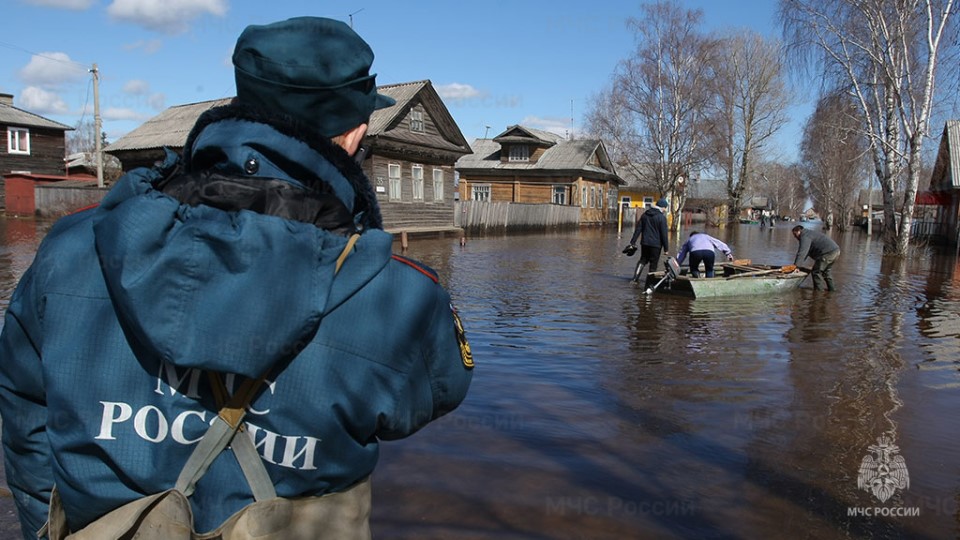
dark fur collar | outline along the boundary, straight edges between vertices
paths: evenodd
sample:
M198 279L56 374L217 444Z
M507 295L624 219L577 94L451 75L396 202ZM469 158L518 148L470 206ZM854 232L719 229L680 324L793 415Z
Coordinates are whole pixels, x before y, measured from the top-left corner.
M351 185L355 193L354 214L363 214L360 224L363 229L382 229L382 218L376 196L369 181L363 172L359 164L340 147L325 137L319 135L308 129L301 123L290 122L266 115L259 111L239 104L236 100L231 104L210 109L200 116L188 136L183 152L183 163L188 168L191 161L191 153L196 138L205 127L220 120L231 119L239 119L268 125L284 135L304 142L320 154L339 170Z

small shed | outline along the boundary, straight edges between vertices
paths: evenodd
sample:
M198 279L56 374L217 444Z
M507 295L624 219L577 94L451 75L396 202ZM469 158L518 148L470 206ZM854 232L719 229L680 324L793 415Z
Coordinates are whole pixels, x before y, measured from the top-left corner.
M42 175L26 173L12 173L3 175L6 195L6 214L16 216L26 216L59 217L73 212L79 209L99 203L107 190L97 187L97 177L89 175L64 176L60 175Z

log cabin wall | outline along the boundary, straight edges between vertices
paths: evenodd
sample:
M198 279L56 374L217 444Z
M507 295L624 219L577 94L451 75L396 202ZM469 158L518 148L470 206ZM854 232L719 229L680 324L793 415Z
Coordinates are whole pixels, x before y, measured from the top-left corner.
M58 175L65 174L65 132L62 130L33 127L2 126L3 145L0 149L0 174L15 172L27 172L35 174ZM29 154L13 153L9 152L9 128L29 130Z

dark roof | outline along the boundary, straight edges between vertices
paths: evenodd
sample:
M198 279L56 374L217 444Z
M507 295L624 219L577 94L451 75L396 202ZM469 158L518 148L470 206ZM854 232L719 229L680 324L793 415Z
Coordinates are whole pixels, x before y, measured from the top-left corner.
M370 118L367 137L380 137L413 144L453 151L465 154L470 152L470 146L429 79L411 82L377 86L377 91L394 99L396 103L392 106L374 111ZM419 133L408 130L393 130L416 104L422 104L439 132L439 136L426 133Z
M466 153L470 151L469 145L452 118L429 80L406 83L378 86L378 91L395 99L396 103L389 107L375 111L370 118L367 136L384 135L417 102L423 102L441 133L441 137L412 133L401 136L407 142ZM219 99L170 107L108 146L106 152L125 150L141 150L167 147L177 149L183 147L189 134L200 115L212 108L229 104L234 97Z
M201 114L212 108L229 104L233 98L224 98L194 103L174 106L170 107L112 143L105 148L105 152L154 149L168 147L174 149L182 148L194 124Z
M960 120L949 120L945 124L930 183L931 189L936 190L951 190L960 188Z
M500 144L509 143L532 144L539 146L548 147L553 146L565 138L555 133L519 125L511 125L502 133L491 139Z
M588 175L612 180L619 185L623 185L623 181L611 165L606 149L600 139L587 139L567 140L558 135L529 128L521 128L528 133L537 133L538 140L548 140L551 144L536 162L501 162L501 144L492 139L476 139L471 146L474 153L461 157L456 164L457 171L472 171L478 173L499 171L504 172L520 172L543 173L566 171L570 172L575 171ZM517 132L512 129L518 126L512 126L504 133ZM594 164L593 156L597 156L598 165Z
M726 181L722 179L699 179L690 181L686 186L685 193L687 200L694 199L725 200L729 199L727 191Z
M881 190L878 188L871 191L872 206L883 206L883 195ZM858 195L857 203L862 209L862 206L867 204L868 198L868 190L864 189L861 189Z
M0 124L4 125L53 129L66 131L75 129L74 128L46 118L5 103L0 103Z

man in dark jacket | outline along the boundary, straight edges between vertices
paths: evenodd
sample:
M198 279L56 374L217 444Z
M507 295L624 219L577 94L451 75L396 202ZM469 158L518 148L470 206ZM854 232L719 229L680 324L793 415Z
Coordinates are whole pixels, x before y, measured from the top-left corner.
M669 204L665 199L661 198L654 207L648 208L639 218L629 244L624 251L631 253L635 251L637 239L640 238L640 259L636 267L633 279L635 283L645 284L648 271L656 271L660 259L661 249L665 256L669 256L668 231L668 225L664 213Z
M840 249L837 243L825 234L797 225L792 230L793 235L798 239L799 244L794 264L799 266L808 256L815 261L811 271L815 290L825 289L829 291L835 291L834 284L830 269L840 254Z
M323 497L334 504L322 530L307 529L307 537L369 538L370 477L378 459L380 441L406 437L462 403L471 380L473 360L461 323L435 273L418 263L392 255L392 236L383 230L377 198L355 157L372 113L395 102L377 92L370 47L343 22L312 16L244 29L233 54L238 97L232 104L203 113L187 139L181 159L171 153L158 168L133 170L118 181L99 207L64 218L51 229L11 298L0 340L0 398L6 478L16 504L24 538L35 538L46 520L54 486L70 530L76 531L110 511L142 497L177 487L221 420L221 402L248 381L266 379L247 406L241 432L233 428L231 448L214 453L187 489L196 531L210 531L256 499Z

